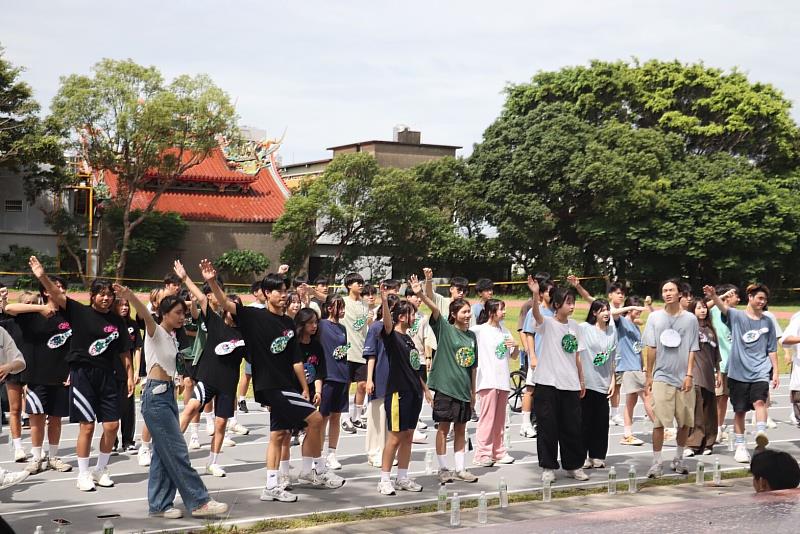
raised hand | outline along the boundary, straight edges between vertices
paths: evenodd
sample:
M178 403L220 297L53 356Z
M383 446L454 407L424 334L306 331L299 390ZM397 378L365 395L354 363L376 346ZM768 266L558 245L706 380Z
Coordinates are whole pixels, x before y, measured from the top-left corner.
M205 281L210 281L216 279L217 275L216 270L210 260L204 258L199 265L203 277Z
M433 272L431 268L425 267L423 270L424 279L427 281L432 280L433 276Z
M175 273L183 282L187 277L187 273L185 269L180 260L175 260L174 262L173 269Z
M536 296L538 296L540 290L538 281L531 275L528 275L527 282L528 287L532 294Z
M40 278L45 275L45 270L44 268L36 257L37 256L31 256L29 259L29 265L33 274L36 278Z
M130 300L132 293L129 288L118 283L114 283L113 286L114 291L117 296Z
M289 272L289 265L285 264L283 264L279 266L278 270L278 274L283 275Z
M417 275L411 275L409 279L409 285L415 295L422 293L422 286L418 279Z
M703 287L703 291L706 298L713 299L716 295L716 291L714 287L710 285L704 285Z
M566 277L567 282L572 286L575 287L579 287L577 286L581 285L580 281L577 276L571 274Z

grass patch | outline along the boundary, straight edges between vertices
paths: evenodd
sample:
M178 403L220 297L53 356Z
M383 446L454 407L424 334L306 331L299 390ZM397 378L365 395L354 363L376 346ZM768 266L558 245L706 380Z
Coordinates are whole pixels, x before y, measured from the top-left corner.
M396 518L415 514L436 512L436 503L403 508L371 508L352 513L338 512L323 514L311 514L302 518L286 519L272 519L257 522L248 527L226 526L215 524L208 524L203 532L210 534L253 534L272 531L308 528L322 525L378 519ZM606 493L607 489L604 483L588 488L553 488L551 498L556 499L593 495ZM639 490L650 487L674 486L686 484L694 484L694 473L690 473L687 477L676 477L653 480L639 481ZM529 493L509 494L509 503L522 503L542 501L541 492ZM722 472L722 479L739 479L751 476L747 468ZM465 499L460 502L462 511L478 507L478 499ZM619 480L617 488L618 494L627 494L628 488L627 480ZM499 507L499 497L487 498L489 507Z

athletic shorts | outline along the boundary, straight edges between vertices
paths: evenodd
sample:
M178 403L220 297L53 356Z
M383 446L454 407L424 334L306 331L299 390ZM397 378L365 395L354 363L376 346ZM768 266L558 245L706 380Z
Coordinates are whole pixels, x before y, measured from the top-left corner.
M255 401L270 407L270 431L291 431L304 428L306 424L305 420L316 410L315 406L303 398L301 394L295 391L289 391L277 389L255 391Z
M326 417L333 413L347 413L349 409L349 384L340 382L324 381L321 394L320 409L320 414Z
M120 420L118 397L118 385L115 379L113 371L98 368L86 367L78 367L70 370L69 402L70 406L70 422L74 423L87 422L111 422Z
M617 387L617 390L619 390L619 386L622 384L623 376L623 372L616 372L615 375L615 383Z
M223 392L216 388L201 381L197 381L193 390L193 398L199 400L202 409L207 404L214 400L214 413L216 417L227 419L233 417L235 408L235 393Z
M422 406L422 396L411 391L403 391L389 394L384 398L384 405L386 416L387 430L391 432L401 432L415 429Z
M692 428L694 424L694 415L696 394L693 387L687 393L665 382L655 381L652 386L652 396L650 400L655 418L653 422L654 428L671 427L674 418L677 423L678 427L687 427Z
M433 421L438 422L466 423L470 420L472 412L470 403L453 398L445 394L439 392L435 392L433 402ZM388 411L387 413L387 421L388 419Z
M57 417L66 417L70 415L69 387L62 384L56 385L38 385L28 384L25 400L25 412L30 415L44 414Z
M755 382L742 382L731 378L727 378L731 405L734 412L746 412L754 409L754 403L757 401L767 402L769 395L769 382L765 381Z
M715 388L715 396L730 396L727 374L725 373L721 373L721 382L720 387Z
M350 377L350 382L365 382L367 379L367 363L348 362L349 371Z
M17 373L13 374L8 374L5 380L5 383L8 383L23 386L25 385L25 383L22 379L22 373Z
M617 373L617 375L622 375L620 392L622 395L635 394L644 391L646 386L646 376L644 371L625 371L621 373Z

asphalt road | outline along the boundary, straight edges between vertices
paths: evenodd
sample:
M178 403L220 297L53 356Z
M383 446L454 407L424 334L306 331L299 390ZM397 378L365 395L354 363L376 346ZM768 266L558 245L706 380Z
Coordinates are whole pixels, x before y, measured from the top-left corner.
M348 479L346 485L338 490L323 490L295 487L299 500L295 503L265 503L258 499L265 480L264 458L269 430L269 414L250 402L251 413L242 415L241 420L251 431L249 436L235 436L236 446L224 449L219 462L228 471L225 479L202 475L213 497L231 505L230 516L220 522L229 525L251 523L260 519L296 517L313 513L361 510L365 508L406 506L435 501L438 485L434 475L425 475L425 452L432 449L434 434L428 405L423 408L423 419L432 427L428 429L428 444L414 444L410 472L425 489L420 493L399 492L397 496L381 496L376 491L380 471L366 464L364 431L354 435L342 434L338 457L344 468L337 473ZM46 472L30 477L23 483L0 493L0 514L19 533L33 532L37 525L42 525L46 532L55 532L54 519L69 520L68 531L77 533L100 532L106 516L111 515L117 532L185 531L206 525L204 521L187 518L172 520L149 518L146 498L147 468L138 467L135 456L120 455L111 458L110 467L116 486L85 493L76 489L77 469L75 455L76 424L65 424L60 454L76 467L69 473ZM536 456L536 440L519 437L520 414L513 414L511 427L514 464L487 468L469 468L481 478L476 484L450 483L447 490L466 496L496 492L501 477L505 478L510 492L530 492L539 490L541 473ZM634 432L647 443L639 447L619 445L623 427L611 426L607 464L617 466L618 478L624 481L629 464L635 464L639 476L643 477L652 460L649 434L638 405ZM800 458L800 430L789 422L788 377L782 377L783 383L773 396L774 404L769 413L779 426L769 432L772 447L781 448ZM595 486L607 482L607 470L589 470L590 481L579 483L558 471L555 486ZM7 470L19 470L25 465L13 462L6 427L0 442L0 465ZM202 472L208 453L208 438L201 423L201 449L190 454L194 466ZM717 450L723 469L740 469L744 465L735 463L724 442ZM293 446L292 475L299 473L299 449ZM672 456L674 441L666 443L664 451L665 467ZM703 457L709 477L714 457ZM474 442L475 424L470 423L468 431ZM23 435L26 449L31 445L26 430ZM748 440L752 446L752 427L748 424ZM690 458L686 463L693 471L696 460ZM467 453L467 464L472 462L472 452ZM97 436L92 451L96 455ZM182 506L179 497L175 505Z

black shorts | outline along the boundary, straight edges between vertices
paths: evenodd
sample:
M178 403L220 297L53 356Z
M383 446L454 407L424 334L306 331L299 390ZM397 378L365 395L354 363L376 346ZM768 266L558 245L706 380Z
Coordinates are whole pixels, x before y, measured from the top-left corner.
M445 394L439 392L435 392L433 402L433 421L438 422L467 423L470 420L472 411L470 403L453 398Z
M349 372L349 377L351 382L365 382L367 379L367 363L348 362Z
M24 386L25 382L22 379L22 373L17 373L13 374L6 375L5 383L16 384L14 385Z
M423 363L420 367L417 372L420 377L423 381L423 382L427 383L427 374L428 376L427 370L427 366Z
M193 390L193 398L199 400L201 409L213 400L214 402L214 413L216 417L227 419L233 417L235 409L235 395L228 392L223 392L216 388L201 381L197 381Z
M400 432L415 429L422 406L422 396L412 391L403 391L389 394L385 397L384 404L386 416L387 430L391 432Z
M69 402L70 406L69 414L71 423L90 422L111 422L120 420L118 397L118 387L112 370L87 367L78 367L70 370Z
M757 382L742 382L728 377L729 398L734 412L746 412L754 409L753 403L757 401L762 401L767 402L769 395L769 381Z
M27 414L32 415L44 414L59 417L65 417L70 415L69 387L61 384L57 385L38 385L28 384L25 400L25 410Z
M306 426L305 420L316 410L315 406L303 398L301 394L295 391L290 391L275 389L255 391L255 401L270 407L270 423L271 431L275 431L300 429Z
M320 414L326 417L333 413L347 413L349 409L349 384L329 381L324 381L321 394L320 409Z

